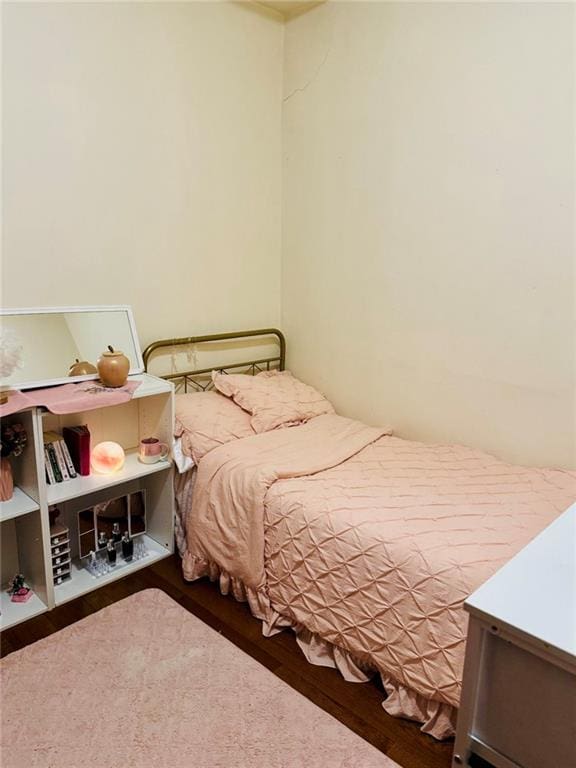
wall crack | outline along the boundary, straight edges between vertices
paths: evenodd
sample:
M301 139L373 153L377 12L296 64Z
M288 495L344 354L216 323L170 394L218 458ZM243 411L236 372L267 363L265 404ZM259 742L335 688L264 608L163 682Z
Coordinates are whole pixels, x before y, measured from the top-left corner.
M296 88L291 91L283 100L284 103L288 102L290 99L298 93L304 92L318 77L321 71L325 65L328 58L332 50L332 46L329 47L323 59L310 79L302 86Z

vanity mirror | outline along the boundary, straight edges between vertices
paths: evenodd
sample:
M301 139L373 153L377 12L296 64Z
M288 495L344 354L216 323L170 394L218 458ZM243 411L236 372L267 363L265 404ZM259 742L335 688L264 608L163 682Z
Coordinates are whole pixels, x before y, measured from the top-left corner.
M133 537L139 534L146 532L146 502L145 491L143 490L131 494L129 503L130 509L130 535Z
M81 510L77 513L78 533L78 549L80 558L88 557L92 551L98 551L106 548L107 542L111 539L115 544L119 544L122 536L127 531L131 539L146 531L146 490L139 490L129 494L105 501L90 508Z
M89 307L7 309L0 310L0 327L3 343L9 344L14 360L18 365L0 380L0 386L22 389L94 379L98 378L95 362L109 346L124 353L130 361L129 374L143 373L143 363L134 320L130 306L93 306Z
M124 496L98 504L94 507L95 527L99 538L104 534L107 540L113 539L114 543L119 543L124 532L129 530L128 519L128 510L129 496Z

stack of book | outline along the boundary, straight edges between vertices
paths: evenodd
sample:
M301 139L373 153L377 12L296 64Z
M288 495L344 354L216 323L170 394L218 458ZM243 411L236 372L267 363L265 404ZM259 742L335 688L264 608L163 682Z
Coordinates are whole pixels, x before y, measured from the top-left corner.
M44 449L46 476L48 484L53 484L62 482L77 477L77 472L69 452L68 448L61 435L54 432L44 432Z

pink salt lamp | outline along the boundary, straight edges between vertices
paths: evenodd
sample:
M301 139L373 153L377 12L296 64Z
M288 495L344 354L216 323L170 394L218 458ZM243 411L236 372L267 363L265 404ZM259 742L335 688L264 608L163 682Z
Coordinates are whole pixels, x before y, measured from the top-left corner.
M125 459L125 453L122 447L118 443L111 441L104 441L96 445L91 452L91 466L94 471L101 474L111 474L119 470L123 467Z

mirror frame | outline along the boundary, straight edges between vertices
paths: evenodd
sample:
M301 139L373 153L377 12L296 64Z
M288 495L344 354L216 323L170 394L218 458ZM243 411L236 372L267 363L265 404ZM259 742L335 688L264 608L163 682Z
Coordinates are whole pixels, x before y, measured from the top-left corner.
M127 523L126 528L131 539L148 534L148 519L147 492L146 488L139 488L109 499L107 501L115 501L119 499L126 498L127 516ZM89 557L91 554L81 555L81 541L82 535L93 534L93 551L97 554L105 550L99 549L97 544L98 538L98 521L97 514L95 510L97 504L93 504L92 506L79 509L75 512L75 519L78 543L78 559L82 561ZM132 529L132 519L131 508L132 497L137 494L142 494L143 498L144 516L143 514L144 526L144 530L134 533ZM94 528L81 535L80 530L80 514L88 511L92 512L92 517Z
M136 353L136 361L132 361L128 376L144 373L144 364L136 327L130 305L95 305L93 306L52 307L6 308L0 308L0 327L4 316L17 315L52 314L94 312L126 312L133 342ZM21 390L93 380L97 380L100 376L96 373L79 376L70 376L43 380L9 383L1 387L7 390Z

